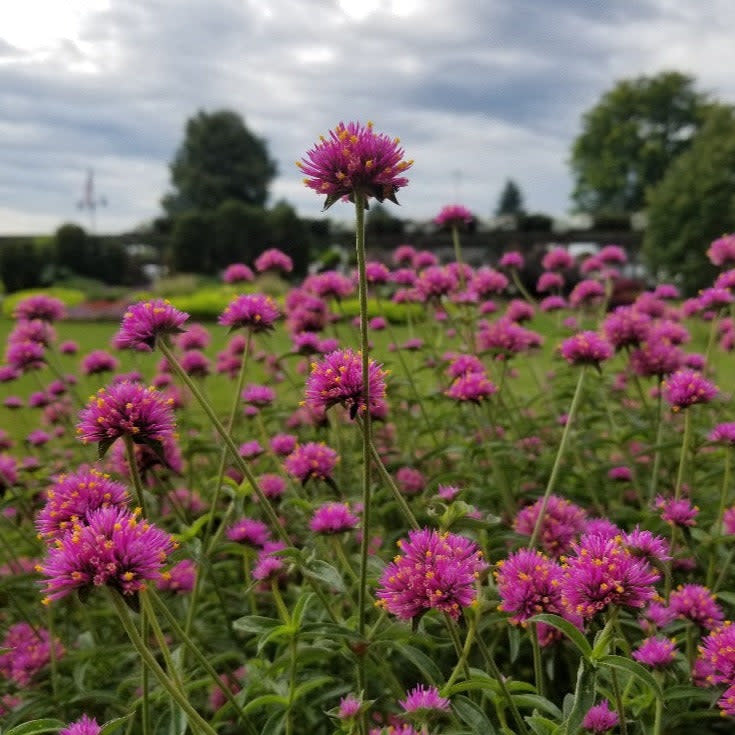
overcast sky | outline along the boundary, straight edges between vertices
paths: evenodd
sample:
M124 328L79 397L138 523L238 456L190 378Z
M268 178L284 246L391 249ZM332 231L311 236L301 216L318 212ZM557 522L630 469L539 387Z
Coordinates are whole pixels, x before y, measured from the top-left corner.
M168 184L168 164L181 140L186 119L198 109L234 108L254 132L265 138L279 169L270 201L285 197L304 215L320 216L321 198L304 187L294 161L340 120L374 121L376 130L400 137L408 157L415 160L395 214L407 218L431 218L444 203L462 202L480 216L491 214L506 177L519 183L528 209L560 215L569 210L571 183L567 163L571 143L580 128L580 116L618 79L673 68L697 75L701 88L735 103L734 1L725 0L341 0L1 0L0 5L0 233L44 233L71 219L88 226L89 218L77 209L88 168L94 168L97 194L109 202L98 214L98 231L123 231L157 215ZM348 207L336 204L329 216L349 216Z

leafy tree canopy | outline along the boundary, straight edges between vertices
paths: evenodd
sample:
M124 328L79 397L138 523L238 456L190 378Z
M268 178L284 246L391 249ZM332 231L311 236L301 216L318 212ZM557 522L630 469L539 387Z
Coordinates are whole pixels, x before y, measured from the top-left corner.
M711 105L709 98L695 89L695 80L690 76L673 71L666 71L654 76L644 76L619 82L601 97L599 102L583 116L582 132L574 142L570 162L575 183L573 198L579 210L594 214L605 212L633 212L643 208L647 188L656 185L663 177L672 161L688 148L704 120Z
M513 180L508 179L500 195L495 212L496 216L508 215L517 216L522 215L524 211L523 197L519 188Z
M690 148L673 163L660 183L649 194L648 224L643 245L643 253L652 272L661 278L678 279L686 292L693 293L710 283L715 271L705 255L711 241L728 232L735 231L735 112L731 107L717 106L710 113L705 125L695 138Z
M163 206L171 216L192 210L214 211L226 200L234 200L261 207L265 204L268 194L268 187L276 172L275 162L270 159L265 142L250 131L239 114L230 110L218 110L211 113L201 110L186 123L185 137L170 166L173 191L164 197Z

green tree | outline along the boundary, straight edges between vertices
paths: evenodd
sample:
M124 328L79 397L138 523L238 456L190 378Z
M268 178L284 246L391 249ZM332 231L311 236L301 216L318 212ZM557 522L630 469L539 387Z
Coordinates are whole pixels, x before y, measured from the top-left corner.
M65 223L57 229L54 238L54 245L56 264L62 272L66 271L74 273L82 273L79 269L82 264L86 263L89 252L88 236L83 228L73 223Z
M266 212L262 207L258 207L234 200L227 200L218 207L214 216L214 249L212 255L212 264L217 270L235 262L251 263L262 250L268 231L266 219Z
M7 293L29 288L50 285L48 265L52 258L50 248L40 246L27 239L20 239L7 240L0 244L0 279Z
M280 200L267 213L267 223L268 227L267 246L280 249L292 258L294 275L302 275L306 273L310 259L311 235L307 223L299 218L294 208L285 201Z
M378 203L371 206L366 218L366 230L370 233L375 235L394 234L402 234L404 230L404 224L402 220L392 215L386 207Z
M668 70L651 77L644 76L619 82L602 96L601 100L583 116L583 128L573 145L570 163L575 184L573 198L579 210L590 213L633 212L643 208L647 188L655 185L661 180L672 161L690 146L693 138L702 125L710 105L708 96L695 90L695 81L691 76Z
M523 198L520 190L516 183L512 180L508 178L500 195L495 212L496 216L508 215L519 216L524 213Z
M649 194L648 224L643 244L643 254L650 269L658 277L678 280L685 291L690 294L709 284L716 271L706 258L706 250L711 241L725 233L735 231L735 112L731 107L719 106L712 110L705 125L695 138L691 147L672 164L662 181Z
M188 120L185 130L185 137L170 166L173 191L163 198L163 207L173 216L190 210L212 211L229 199L263 207L267 199L269 185L276 173L276 166L269 156L265 142L250 131L239 114L230 110L220 110L209 113L201 109L196 115Z
M201 273L213 273L215 269L212 260L214 233L213 218L211 214L195 211L191 211L181 215L176 219L171 236L171 258L173 268L178 272Z

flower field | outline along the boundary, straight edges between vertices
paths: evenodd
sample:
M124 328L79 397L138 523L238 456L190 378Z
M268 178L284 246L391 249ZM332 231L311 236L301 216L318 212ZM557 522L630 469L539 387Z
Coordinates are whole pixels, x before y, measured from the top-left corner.
M627 253L612 244L579 263L558 247L545 252L535 296L518 280L523 254L506 252L499 262L472 268L462 262L461 233L472 214L458 204L445 208L436 220L454 234L455 259L440 265L432 253L401 245L386 264L367 260L363 210L370 199L394 201L410 166L395 140L352 122L321 140L301 161L307 184L333 205L346 198L355 206L357 274L324 272L294 284L281 303L251 288L257 274L291 269L287 255L268 250L253 264L233 264L223 275L228 284L250 284L222 312L217 323L203 325L161 298L131 304L117 327L69 323L62 301L40 294L16 303L13 322L0 324L7 350L1 367L0 725L3 735L195 734L376 735L576 735L581 732L666 735L732 732L735 709L735 496L733 491L735 235L712 242L707 254L722 273L694 299L682 299L673 284L657 284L628 305L611 307L610 296ZM342 303L357 298L362 318L344 314ZM405 303L415 305L403 320L387 318Z

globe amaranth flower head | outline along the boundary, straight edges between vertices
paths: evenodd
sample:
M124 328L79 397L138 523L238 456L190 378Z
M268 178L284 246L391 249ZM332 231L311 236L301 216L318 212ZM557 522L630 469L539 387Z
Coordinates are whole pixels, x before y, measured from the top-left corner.
M366 206L371 196L381 202L386 199L397 203L395 193L409 182L402 174L412 165L413 161L404 159L404 152L398 138L391 138L382 133L376 133L371 122L364 126L357 122L344 123L340 122L327 138L321 136L319 142L296 164L305 175L304 184L318 193L326 196L324 210L343 197L354 203L356 194L363 198Z
M497 388L489 379L483 370L482 372L470 372L459 376L452 383L449 389L445 391L445 395L460 402L471 402L479 405L481 402L497 392Z
M642 642L632 654L633 659L654 669L663 669L669 666L674 660L676 656L676 640L664 637L649 637Z
M664 395L667 401L672 406L672 410L677 411L692 405L710 402L717 394L718 390L716 386L707 380L698 372L687 369L682 369L672 374L666 381L664 387Z
M401 552L385 568L380 579L376 604L404 620L415 618L431 609L446 613L456 620L462 609L478 599L475 584L480 575L488 567L474 541L459 535L426 528L409 532L409 539L397 541Z
M119 366L119 361L113 356L104 350L94 350L83 357L81 364L82 371L86 376L100 374L107 372L114 372Z
M160 299L154 299L149 301L139 302L129 307L123 316L120 328L113 341L115 346L120 349L153 349L158 338L181 333L183 324L187 321L189 315L175 308L168 300Z
M599 366L601 362L610 359L613 353L613 348L604 338L592 331L587 331L576 334L562 342L560 352L563 358L573 365L589 364Z
M306 384L305 399L307 405L316 409L327 409L339 403L348 409L353 420L359 412L364 412L366 408L362 368L361 353L346 349L335 351L327 355L319 362L312 364L312 368ZM371 413L384 404L386 392L385 377L386 373L378 363L370 359L368 366L368 397Z
M20 320L30 320L39 319L46 322L53 322L63 319L66 315L66 308L63 302L58 299L41 294L37 294L28 297L20 301L13 310L13 318Z
M511 251L502 255L498 263L499 267L521 270L524 266L524 259L520 252L516 251Z
M647 339L652 319L648 314L629 306L619 306L604 319L603 330L606 337L616 350L631 346L637 346Z
M48 539L60 538L78 522L86 522L90 512L109 506L123 508L128 505L130 498L124 485L110 479L110 476L93 469L81 469L76 472L59 476L46 491L46 502L36 518L36 527L39 535Z
M728 446L735 446L735 422L725 422L717 425L711 430L708 436L709 441Z
M444 206L434 220L435 224L440 227L458 227L471 224L474 218L472 212L467 208L462 205L456 204Z
M548 271L552 271L565 270L571 268L574 264L574 259L570 253L564 248L557 247L551 249L543 256L542 263L543 268Z
M331 478L334 469L339 459L337 452L323 443L309 442L298 446L284 461L284 467L289 474L304 484L311 478L327 480Z
M114 507L103 507L88 514L88 523L77 523L61 538L56 540L39 570L46 578L44 603L64 597L74 590L82 590L105 585L115 588L123 594L130 595L145 587L146 581L158 579L170 553L175 549L175 543L169 534L144 520L139 519L138 512Z
M564 575L561 582L561 598L565 607L586 619L590 618L612 606L642 608L657 596L654 585L661 575L651 567L646 560L635 556L626 548L621 537L609 538L597 535L583 535L579 543L572 543L573 554L563 560Z
M98 735L101 731L101 727L94 718L90 718L84 714L81 718L71 723L65 728L60 731L58 735Z
M725 618L722 608L718 605L712 592L709 588L702 585L692 584L679 585L670 595L669 608L677 617L689 620L704 629L713 630L719 627Z
M731 263L735 263L735 234L726 234L719 238L713 241L707 251L707 255L711 263L719 267Z
M329 502L316 509L310 521L309 526L313 532L321 534L338 534L355 528L359 523L359 518L353 514L348 503Z
M619 722L619 717L617 712L610 710L609 701L603 700L588 710L583 719L582 725L583 729L596 734L606 733L614 728Z
M725 683L730 684L735 682L735 625L730 621L726 621L723 625L704 638L699 647L699 660L706 665L709 672L707 677L708 683L713 684Z
M91 397L87 405L81 410L77 433L83 443L97 442L102 455L115 440L123 436L129 436L135 443L157 445L173 435L175 425L171 399L166 398L154 388L126 381L100 389L96 395Z
M20 622L9 627L0 645L3 651L0 655L0 675L12 681L19 687L25 687L29 685L36 674L51 661L52 645L54 656L57 660L64 654L64 649L58 638L52 639L49 631L43 628L34 628L26 622Z
M226 535L229 540L242 544L258 548L263 548L271 539L270 531L267 525L260 520L245 517L237 521L226 531Z
M5 360L10 368L23 373L41 368L45 361L45 351L43 345L39 343L27 340L22 342L11 342L6 345Z
M543 519L541 525L540 537L541 544L546 552L555 557L562 555L569 549L572 542L584 529L587 515L584 509L557 495L551 494L548 498ZM543 502L542 498L531 505L524 508L518 513L513 525L515 531L521 535L532 536Z
M254 279L254 275L251 269L247 265L240 263L234 263L229 265L228 265L223 274L223 281L227 284L232 284L248 282L252 282Z
M682 498L664 497L658 494L654 503L656 509L660 510L660 515L663 520L671 525L682 527L690 527L696 525L696 517L699 512L699 508L691 503L688 498Z
M269 295L259 294L243 294L234 298L219 317L218 321L219 325L228 326L232 330L243 328L249 329L256 333L272 330L276 321L281 316L276 304Z
M275 248L270 248L262 252L256 259L254 264L257 271L261 273L271 270L280 271L283 273L290 273L293 268L293 261L287 254L280 250Z
M429 716L449 711L450 707L449 699L441 696L438 689L433 686L428 686L418 685L412 689L407 691L405 699L399 700L398 704L403 708L405 716L416 717L423 719Z
M595 280L582 280L573 289L569 296L569 301L572 306L576 308L582 305L595 303L600 301L603 297L605 293L604 286Z

